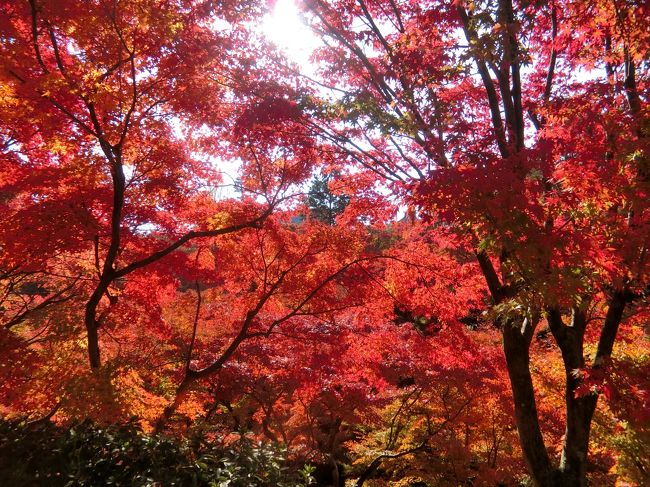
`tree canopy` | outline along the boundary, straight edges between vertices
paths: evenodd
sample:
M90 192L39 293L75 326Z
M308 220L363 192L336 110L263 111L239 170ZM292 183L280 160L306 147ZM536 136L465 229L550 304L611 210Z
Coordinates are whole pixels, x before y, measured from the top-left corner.
M290 459L319 464L323 483L358 485L516 485L528 482L540 486L641 485L650 480L648 367L650 195L650 10L644 2L609 0L514 1L308 0L296 3L304 21L320 40L309 75L267 39L258 25L275 2L189 0L74 0L0 0L0 337L1 415L9 420L66 425L88 419L100 424L137 424L146 433L167 432L192 443L196 455L245 439L283 445ZM237 167L236 192L226 174L225 168Z

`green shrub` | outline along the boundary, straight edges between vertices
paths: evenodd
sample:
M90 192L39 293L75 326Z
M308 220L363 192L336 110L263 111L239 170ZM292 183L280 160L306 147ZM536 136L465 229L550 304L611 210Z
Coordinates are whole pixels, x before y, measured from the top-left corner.
M187 486L234 487L297 487L312 483L310 466L297 471L288 467L284 450L278 446L267 444L257 444L244 439L227 449L210 448L194 451L186 441L159 435L145 435L132 424L104 427L85 422L66 429L50 424L30 426L24 423L0 421L0 485L17 486Z

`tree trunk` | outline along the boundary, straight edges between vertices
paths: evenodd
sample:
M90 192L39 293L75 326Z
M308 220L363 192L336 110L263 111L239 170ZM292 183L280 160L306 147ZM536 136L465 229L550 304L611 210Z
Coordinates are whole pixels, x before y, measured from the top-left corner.
M96 369L101 366L100 351L98 337L98 329L94 324L86 325L87 331L88 350L89 362L92 369Z
M103 293L102 284L101 282L95 290L86 304L85 309L84 323L87 331L87 346L89 362L92 369L98 369L101 365L100 349L98 337L97 308Z
M535 484L540 487L553 487L557 485L555 471L552 467L543 439L538 419L533 385L529 365L529 343L527 339L522 333L515 320L507 319L503 327L504 349L513 396L516 424L525 460Z
M587 460L591 418L593 413L589 405L593 400L591 396L576 397L576 391L582 380L578 372L584 368L583 341L583 327L575 325L570 327L563 326L563 342L558 341L561 350L564 364L566 380L565 394L566 420L565 433L559 471L562 486L586 487L586 480Z
M566 410L566 427L562 453L558 475L558 485L569 487L586 487L587 483L586 477L590 430L598 399L598 393L592 393L576 397L576 391L582 380L579 371L585 367L584 350L583 351L584 333L587 323L585 312L574 308L571 326L565 326L558 310L550 310L548 323L562 353L566 378L565 398ZM594 369L602 367L603 361L610 357L626 304L625 291L619 291L612 295L601 333L593 365Z
M98 336L98 329L100 324L97 318L97 308L103 295L106 291L110 283L109 278L103 277L86 304L85 309L84 323L87 331L87 346L90 366L94 369L100 368L101 364L100 350Z
M505 323L503 331L505 355L513 394L517 427L524 456L535 484L540 487L586 487L587 460L591 420L596 407L597 395L577 397L575 392L582 379L577 372L584 368L583 343L584 326L576 324L568 328L560 321L553 323L553 317L549 316L549 323L562 353L566 378L565 398L566 412L566 426L562 454L559 468L554 468L546 450L539 424L531 375L529 365L529 342L513 319Z
M592 396L579 398L573 396L574 387L568 386L566 392L566 427L559 472L562 486L573 487L583 487L587 485L586 481L587 461L591 419L589 408Z
M577 306L572 309L572 320L570 326L565 325L559 307L550 307L545 310L548 323L562 355L566 378L565 398L566 412L566 427L562 455L559 468L555 468L547 453L539 423L531 374L529 350L538 318L511 317L498 320L496 325L503 329L504 352L514 400L515 418L523 454L533 481L539 487L585 487L590 429L598 398L596 393L576 398L576 391L582 379L578 372L585 367L583 344L587 320L584 309ZM593 368L600 368L611 355L617 333L627 301L625 288L611 295L593 364ZM477 259L495 304L503 302L510 290L501 283L490 259L484 252L477 252Z

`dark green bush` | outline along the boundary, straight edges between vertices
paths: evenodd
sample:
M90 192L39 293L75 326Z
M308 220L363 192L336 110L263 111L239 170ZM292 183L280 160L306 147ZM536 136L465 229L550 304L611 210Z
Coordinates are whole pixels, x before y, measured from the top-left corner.
M245 438L228 449L204 449L195 452L187 442L160 435L145 435L132 424L104 427L85 422L70 428L60 428L50 423L32 426L17 422L0 421L0 485L8 486L190 486L241 487L294 487L308 485L311 481L310 466L298 471L288 468L283 449L277 446L266 444L255 444Z

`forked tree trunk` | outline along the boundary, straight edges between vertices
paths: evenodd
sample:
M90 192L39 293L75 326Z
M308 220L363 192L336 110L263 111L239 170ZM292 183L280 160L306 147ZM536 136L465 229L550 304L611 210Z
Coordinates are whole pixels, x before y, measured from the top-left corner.
M562 453L559 466L555 468L547 453L539 424L529 363L529 350L534 328L526 327L525 320L520 327L515 319L508 319L503 324L504 349L514 400L516 422L523 454L534 482L538 487L586 487L590 430L598 399L598 394L579 395L575 393L583 380L579 372L585 368L584 349L584 336L587 320L583 310L574 307L570 326L565 325L558 309L547 309L547 321L562 354L566 380L565 395L566 422ZM625 291L618 291L611 297L593 363L594 368L602 367L603 361L610 357L627 301Z
M595 396L575 397L575 391L580 383L580 379L574 372L583 367L582 350L582 341L576 341L576 347L563 354L567 381L565 393L566 417L566 427L562 455L559 468L555 467L548 454L543 438L539 422L529 360L529 343L515 322L508 320L504 326L503 332L505 356L513 395L516 423L522 450L531 476L538 487L586 487L586 471L589 435L591 420L595 406Z

